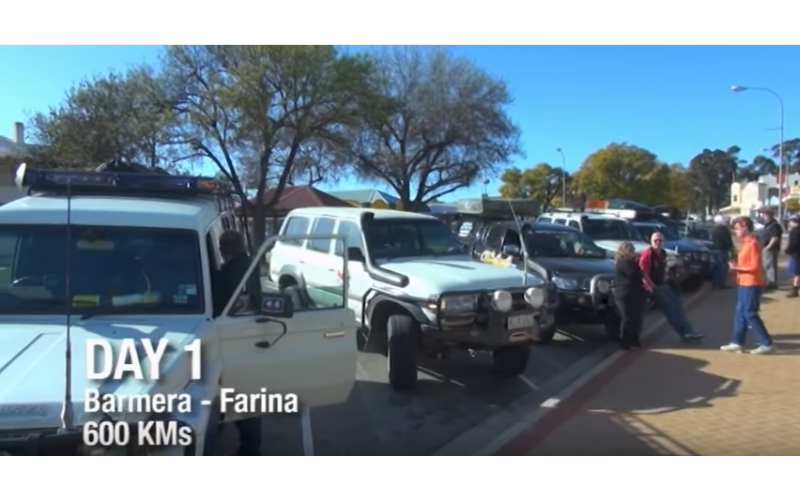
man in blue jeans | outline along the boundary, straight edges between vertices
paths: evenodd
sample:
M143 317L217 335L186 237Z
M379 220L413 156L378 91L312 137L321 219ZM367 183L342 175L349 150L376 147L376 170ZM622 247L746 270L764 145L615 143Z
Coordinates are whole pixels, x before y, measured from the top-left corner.
M664 238L660 232L654 232L651 236L650 247L645 250L640 257L639 264L644 276L646 288L652 292L658 307L674 330L686 341L696 341L701 339L705 336L697 332L686 317L682 302L670 285L666 282L667 254L662 247Z

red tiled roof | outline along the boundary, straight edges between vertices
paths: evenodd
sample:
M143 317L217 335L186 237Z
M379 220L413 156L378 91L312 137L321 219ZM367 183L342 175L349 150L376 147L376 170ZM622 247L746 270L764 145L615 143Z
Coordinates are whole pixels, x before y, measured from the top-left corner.
M297 208L316 207L349 207L353 206L341 199L309 186L286 186L281 193L280 200L271 209L276 212L287 212ZM269 204L273 199L276 191L273 187L264 192L261 198L264 205ZM249 200L251 204L256 204L257 200L254 198Z

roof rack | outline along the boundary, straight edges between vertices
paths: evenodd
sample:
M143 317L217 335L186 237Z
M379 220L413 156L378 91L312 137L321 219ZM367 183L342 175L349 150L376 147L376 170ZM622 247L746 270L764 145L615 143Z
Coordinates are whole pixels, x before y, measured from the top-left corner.
M214 178L191 176L175 176L157 171L135 172L128 171L123 172L107 168L101 171L49 170L31 169L22 163L15 172L15 183L20 189L27 188L28 192L62 192L106 194L137 195L164 195L187 196L212 195L229 195L233 192L228 185Z

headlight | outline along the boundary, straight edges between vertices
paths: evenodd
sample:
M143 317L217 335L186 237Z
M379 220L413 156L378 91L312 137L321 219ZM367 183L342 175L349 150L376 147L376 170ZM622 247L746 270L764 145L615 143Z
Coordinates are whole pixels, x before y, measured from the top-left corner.
M578 279L570 278L565 278L556 276L552 280L555 285L560 289L569 290L576 290L581 288L581 284Z
M443 314L456 314L474 311L477 306L478 296L473 294L469 295L455 295L442 297L440 304L440 309Z
M501 312L506 312L511 310L513 303L513 299L512 295L508 291L502 290L498 290L492 293L492 306L497 310Z
M675 255L668 255L666 261L667 261L667 265L670 266L680 265L682 264L682 260Z
M546 303L547 293L544 289L532 287L527 289L524 293L525 299L529 304L535 308L540 308Z
M602 294L606 294L610 292L611 286L609 282L605 280L598 280L596 283L597 291Z

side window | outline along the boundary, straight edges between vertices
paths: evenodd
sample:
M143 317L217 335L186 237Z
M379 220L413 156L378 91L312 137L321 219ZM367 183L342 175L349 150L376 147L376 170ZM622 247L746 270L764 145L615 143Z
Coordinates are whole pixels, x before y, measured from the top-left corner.
M347 242L347 246L351 248L355 247L362 248L362 244L361 231L357 224L351 221L341 220L338 225L335 234L344 236ZM336 240L335 245L335 256L343 256L342 244L340 240Z
M502 238L503 238L507 229L503 226L498 225L490 228L487 233L486 240L486 244L491 247L495 247L500 248Z
M566 225L566 219L562 218L558 218L554 220L555 225L556 224L563 225Z
M573 220L570 220L567 226L580 230L580 225L577 221Z
M543 223L552 223L552 218L548 217L539 217L538 222Z
M311 234L316 235L329 235L334 233L334 228L336 223L336 219L326 218L317 218L314 224ZM330 251L332 240L326 239L313 239L309 241L308 248L315 251L323 253L329 253Z
M287 235L304 235L308 233L310 219L303 217L290 217L284 227L282 234ZM305 241L304 239L296 239L282 241L282 243L286 245L299 246L303 246Z
M14 267L19 244L19 237L14 230L7 233L0 232L0 291L9 287L13 276L12 270Z

